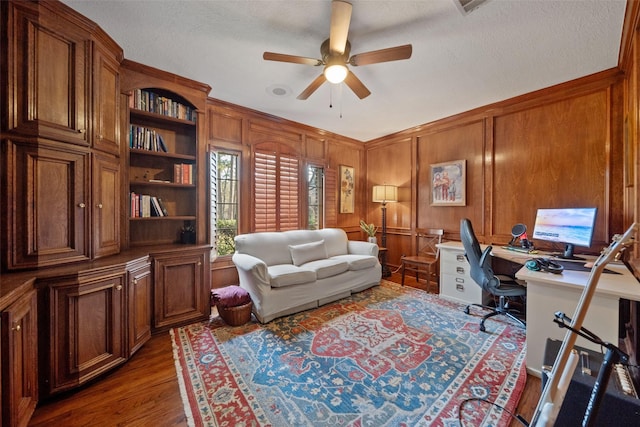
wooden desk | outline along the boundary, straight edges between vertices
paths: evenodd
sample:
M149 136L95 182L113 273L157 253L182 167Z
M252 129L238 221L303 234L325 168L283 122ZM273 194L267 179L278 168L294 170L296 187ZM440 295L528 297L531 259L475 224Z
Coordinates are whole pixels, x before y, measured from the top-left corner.
M515 273L517 278L526 281L527 291L527 302L526 329L527 349L526 360L528 372L540 377L545 345L547 338L563 340L567 330L559 327L553 321L555 312L561 311L573 319L578 302L590 276L589 272L565 270L560 274L532 271L523 267ZM622 263L608 263L606 268L621 274L603 273L600 277L597 287L592 299L583 325L605 341L618 345L619 298L640 301L640 283ZM544 253L532 254L522 253L508 250L493 245L492 255L521 264L534 257L548 256ZM441 245L441 249L452 251L465 252L461 242L446 242ZM600 347L582 338L578 338L576 345L600 351ZM447 289L447 284L441 284L441 289ZM596 257L584 257L594 261ZM441 270L449 268L441 264ZM446 259L441 257L441 262Z

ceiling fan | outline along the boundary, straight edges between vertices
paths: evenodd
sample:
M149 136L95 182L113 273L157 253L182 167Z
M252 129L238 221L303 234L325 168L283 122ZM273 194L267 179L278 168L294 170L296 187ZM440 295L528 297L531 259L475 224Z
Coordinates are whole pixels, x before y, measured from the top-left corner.
M320 50L322 59L317 59L291 55L268 52L264 52L263 59L267 60L317 66L324 65L324 70L296 99L305 100L312 94L326 81L336 84L343 82L361 99L365 98L371 93L363 83L348 69L347 65L359 66L398 60L409 59L412 53L412 45L410 44L358 54L349 57L351 48L348 38L348 33L352 11L352 5L346 1L338 0L332 0L330 31L329 38L322 43Z

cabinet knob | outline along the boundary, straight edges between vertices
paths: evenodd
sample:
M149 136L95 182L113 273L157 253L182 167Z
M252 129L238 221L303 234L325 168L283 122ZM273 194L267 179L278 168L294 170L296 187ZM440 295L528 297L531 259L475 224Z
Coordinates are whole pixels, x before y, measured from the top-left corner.
M133 281L133 284L136 285L138 284L138 281L136 277Z
M83 134L86 132L86 129L78 129L78 133Z
M198 261L197 265L200 266L202 265L202 262L200 261Z
M101 203L100 203L96 205L97 207L97 208L101 209L103 208L103 204Z
M81 202L81 203L78 204L78 208L79 207L84 209L86 206L86 204Z
M122 285L117 285L116 288L117 292L118 291L122 290Z
M19 332L21 329L21 324L16 324L12 329L16 331L17 332Z

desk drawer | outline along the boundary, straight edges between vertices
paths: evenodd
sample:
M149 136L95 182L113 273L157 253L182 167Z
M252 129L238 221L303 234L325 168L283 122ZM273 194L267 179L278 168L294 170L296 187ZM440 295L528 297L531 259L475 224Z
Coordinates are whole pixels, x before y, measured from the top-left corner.
M442 273L447 274L468 276L470 267L463 252L442 252L441 255L441 263L440 267Z

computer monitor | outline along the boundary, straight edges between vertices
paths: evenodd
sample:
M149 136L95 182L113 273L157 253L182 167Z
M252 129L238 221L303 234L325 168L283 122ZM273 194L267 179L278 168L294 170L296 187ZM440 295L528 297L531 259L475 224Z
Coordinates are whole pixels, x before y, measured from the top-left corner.
M559 257L569 259L582 259L574 255L574 246L587 247L591 246L594 231L597 208L553 208L551 209L538 209L535 221L534 229L532 238L546 241L562 243L566 245L564 251Z

